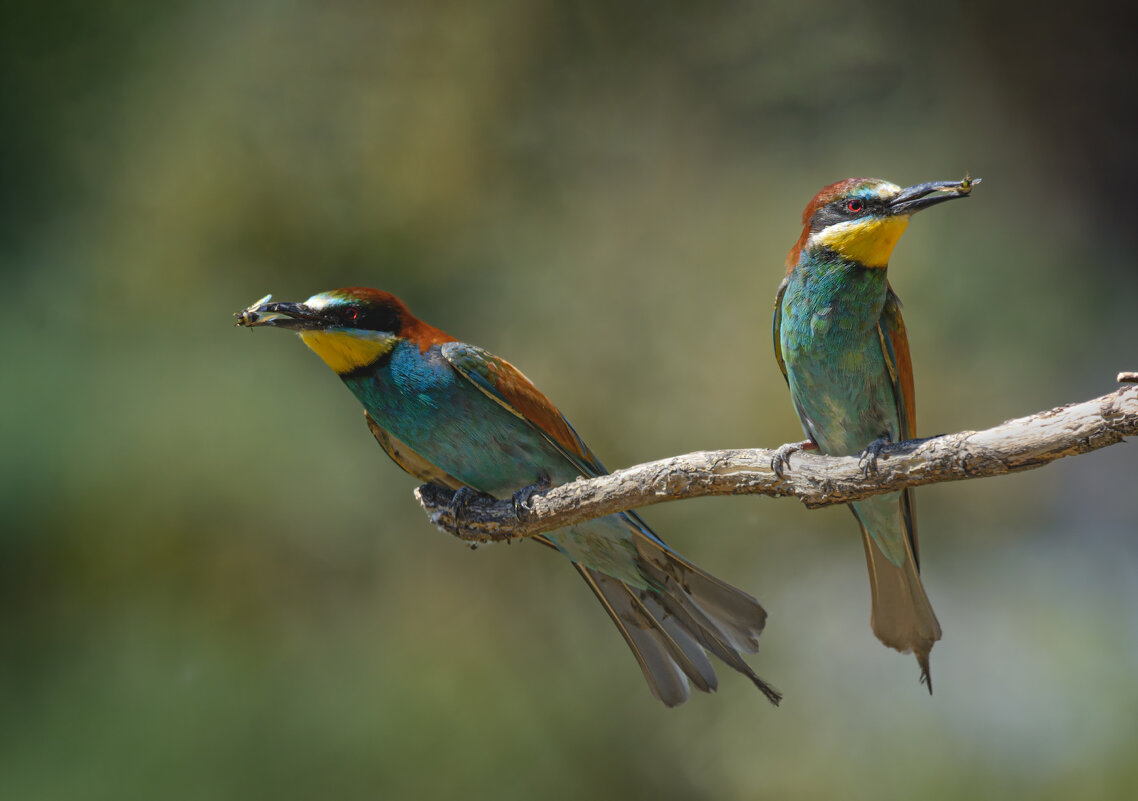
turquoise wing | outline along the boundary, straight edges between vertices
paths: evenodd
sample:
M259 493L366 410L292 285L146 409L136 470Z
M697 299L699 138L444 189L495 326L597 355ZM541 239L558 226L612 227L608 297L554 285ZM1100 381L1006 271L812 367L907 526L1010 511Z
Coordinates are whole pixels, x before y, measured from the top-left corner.
M538 432L570 461L583 476L592 477L608 472L557 408L513 365L479 347L460 342L447 342L440 346L441 354L457 372L490 398Z

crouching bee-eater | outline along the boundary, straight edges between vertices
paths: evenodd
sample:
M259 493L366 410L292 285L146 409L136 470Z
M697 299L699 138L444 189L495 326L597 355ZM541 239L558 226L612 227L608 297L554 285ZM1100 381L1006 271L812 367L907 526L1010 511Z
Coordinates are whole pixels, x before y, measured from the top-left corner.
M238 325L291 329L336 372L363 405L371 432L395 463L419 480L505 499L536 485L555 485L608 472L559 411L516 367L483 349L459 341L413 316L401 301L389 293L367 288L346 288L317 294L302 303L260 302L238 314ZM782 696L753 672L739 652L755 653L767 613L754 598L702 571L667 547L637 514L625 512L574 525L534 539L566 555L604 607L636 657L653 694L669 707L688 699L690 685L710 693L718 680L705 650L749 678L773 704Z
M802 233L787 258L787 274L777 292L773 323L774 350L807 440L780 448L774 464L776 471L788 468L791 453L810 447L829 455L862 455L867 472L873 470L882 445L915 437L915 406L913 373L901 306L885 275L890 256L913 213L951 199L967 196L979 178L957 181L928 182L905 188L875 178L851 178L823 188L804 209ZM859 524L868 565L872 599L871 628L884 645L917 656L922 680L932 692L928 655L942 631L921 582L912 490L906 489L849 504Z

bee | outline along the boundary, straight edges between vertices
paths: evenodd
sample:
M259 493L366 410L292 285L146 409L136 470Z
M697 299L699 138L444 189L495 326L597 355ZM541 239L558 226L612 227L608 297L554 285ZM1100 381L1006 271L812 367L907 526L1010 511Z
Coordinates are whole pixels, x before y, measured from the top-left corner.
M260 314L257 310L271 299L271 294L268 294L245 309L234 314L237 319L235 323L236 326L254 326L260 318Z

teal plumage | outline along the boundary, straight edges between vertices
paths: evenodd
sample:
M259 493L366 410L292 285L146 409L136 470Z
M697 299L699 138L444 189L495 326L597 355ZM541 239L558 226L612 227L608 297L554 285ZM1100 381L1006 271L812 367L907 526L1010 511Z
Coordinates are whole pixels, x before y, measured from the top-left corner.
M894 387L876 327L889 290L884 271L867 269L839 260L828 260L815 254L804 257L790 276L781 302L782 320L779 344L786 364L788 384L805 431L823 453L833 455L859 454L869 443L883 436L894 442L909 438L901 427ZM904 527L897 515L901 493L893 493L850 504L890 562L900 567L907 559Z
M387 293L360 287L318 294L301 304L262 302L240 314L242 324L291 328L338 373L366 410L367 422L379 444L398 465L419 479L460 490L465 488L504 499L540 481L556 484L606 473L604 467L554 405L508 362L473 345L463 343L414 317L401 301ZM754 652L767 615L756 599L695 567L665 545L635 513L627 512L579 524L534 539L567 555L613 620L636 657L654 695L670 707L687 699L691 685L704 692L716 689L717 678L705 650L746 676L775 704L781 695L755 674L739 652Z
M802 235L788 258L788 273L778 291L774 320L775 351L808 441L798 446L783 446L776 467L783 470L796 447L814 447L827 455L864 455L871 467L880 444L915 437L915 405L909 348L898 300L887 281L886 270L890 254L913 212L948 199L965 196L978 181L934 182L905 189L882 180L858 178L825 187L804 210ZM919 576L917 538L912 492L908 489L849 504L861 528L871 582L873 631L887 646L915 654L931 693L929 652L942 633Z
M372 371L343 378L378 426L392 432L420 457L455 479L458 484L497 498L507 498L546 475L554 486L572 481L579 475L595 476L607 472L574 432L571 450L528 422L520 419L508 400L508 393L499 393L488 366L496 358L477 347L458 342L444 342L423 351L414 342L404 339L395 344L387 361ZM649 578L639 563L634 541L641 535L658 544L656 535L617 516L548 535L547 539L576 562L642 589L649 587ZM618 519L626 525L613 525Z

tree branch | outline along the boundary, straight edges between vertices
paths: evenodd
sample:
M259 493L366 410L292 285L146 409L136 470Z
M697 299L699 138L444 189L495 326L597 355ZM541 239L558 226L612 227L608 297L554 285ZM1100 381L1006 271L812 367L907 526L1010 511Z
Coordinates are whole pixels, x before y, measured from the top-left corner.
M436 526L468 542L485 543L528 537L623 510L680 499L713 495L763 494L776 497L793 496L812 508L853 501L899 489L934 483L1000 475L1035 468L1062 457L1090 452L1138 434L1138 386L1130 386L1082 403L1071 404L1010 421L983 431L967 431L885 446L875 468L866 475L857 457L832 457L798 452L780 478L771 467L776 452L759 448L697 452L634 466L604 476L576 481L533 494L525 504L482 496L459 500L457 522L453 491L431 484L422 485L414 493ZM1121 373L1119 381L1138 380L1137 374Z

